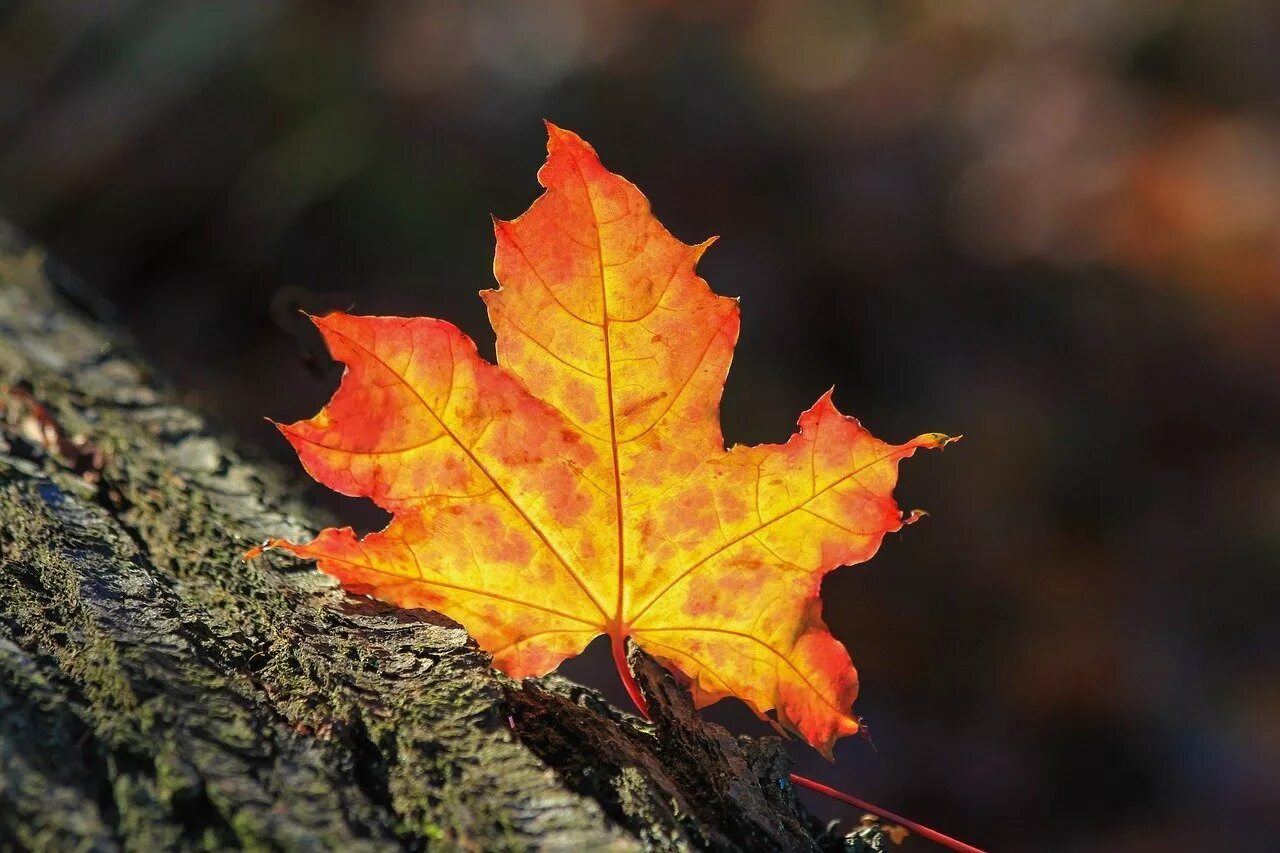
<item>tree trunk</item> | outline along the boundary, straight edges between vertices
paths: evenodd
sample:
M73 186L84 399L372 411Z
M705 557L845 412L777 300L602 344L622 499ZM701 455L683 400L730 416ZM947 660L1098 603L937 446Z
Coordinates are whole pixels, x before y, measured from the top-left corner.
M397 609L344 593L311 567L276 553L247 564L240 555L267 536L305 537L319 525L273 470L249 462L159 384L130 342L73 279L0 225L0 850L257 849L818 849L842 846L799 807L786 780L789 762L776 739L739 739L693 715L687 693L662 669L634 649L630 659L655 720L650 724L611 708L596 693L555 677L515 683L490 669L488 659L458 625L435 612Z

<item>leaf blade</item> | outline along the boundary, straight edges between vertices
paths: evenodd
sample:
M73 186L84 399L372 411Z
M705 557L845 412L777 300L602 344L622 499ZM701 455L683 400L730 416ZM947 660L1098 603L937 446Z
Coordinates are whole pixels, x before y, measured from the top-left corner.
M483 292L497 337L498 366L480 360L470 339L442 320L333 316L316 320L334 355L349 368L331 402L314 418L281 428L314 478L344 493L368 496L393 513L390 526L360 539L348 528L324 531L309 545L276 542L339 578L348 588L407 606L431 606L461 621L501 668L514 675L542 674L604 632L618 645L627 636L687 674L700 705L733 694L828 754L835 739L858 729L849 708L857 693L857 671L821 618L820 584L827 571L871 558L886 534L908 523L893 499L898 463L918 449L944 446L947 437L929 433L903 445L886 445L836 409L829 392L799 418L799 430L784 444L724 449L717 410L739 329L738 301L715 295L694 269L708 244L684 245L663 228L634 184L605 170L594 150L576 135L549 124L548 159L538 176L545 190L526 213L509 222L495 220L497 289Z

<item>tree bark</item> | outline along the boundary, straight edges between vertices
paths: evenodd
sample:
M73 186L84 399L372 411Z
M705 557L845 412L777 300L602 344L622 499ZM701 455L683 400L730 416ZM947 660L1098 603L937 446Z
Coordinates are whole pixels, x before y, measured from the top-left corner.
M596 693L553 676L517 684L490 669L488 658L457 624L434 612L397 609L344 593L311 567L276 553L246 564L240 555L267 536L305 537L320 524L274 470L247 460L159 382L104 309L43 254L0 225L0 850L284 849L818 849L843 847L798 806L787 778L789 763L777 740L737 738L694 715L687 693L653 661L633 650L629 658L655 720L651 724L611 708Z

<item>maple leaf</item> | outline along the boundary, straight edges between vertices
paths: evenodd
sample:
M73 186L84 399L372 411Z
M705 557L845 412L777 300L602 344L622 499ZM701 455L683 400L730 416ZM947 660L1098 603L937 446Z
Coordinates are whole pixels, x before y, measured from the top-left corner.
M350 528L323 530L312 543L268 542L311 560L349 589L403 606L435 609L459 621L512 678L545 674L604 632L619 653L626 638L685 674L699 706L734 695L829 755L834 740L859 728L850 711L858 683L849 655L822 622L819 589L825 572L870 558L886 534L909 522L892 499L899 461L918 449L945 445L947 436L928 433L902 445L884 444L835 408L829 391L799 418L799 431L783 444L724 449L717 409L739 330L738 302L713 293L694 268L711 241L688 246L663 229L636 186L605 169L592 148L575 134L549 125L548 159L538 174L545 193L515 221L495 220L497 289L482 292L497 339L497 365L486 362L459 328L438 319L330 315L312 318L346 373L332 400L315 418L279 427L312 477L343 494L370 498L394 516L387 528L359 539Z

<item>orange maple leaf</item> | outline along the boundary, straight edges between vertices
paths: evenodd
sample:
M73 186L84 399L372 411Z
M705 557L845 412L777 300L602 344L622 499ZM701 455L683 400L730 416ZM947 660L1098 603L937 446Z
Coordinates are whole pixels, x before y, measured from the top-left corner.
M404 606L435 609L459 621L493 657L493 665L516 678L546 673L605 632L619 655L626 637L687 675L699 706L734 695L828 754L835 739L859 728L850 711L858 683L849 655L822 622L819 588L825 572L870 558L886 534L909 522L891 498L899 461L920 448L941 447L949 438L928 433L902 445L885 444L836 410L829 392L799 418L799 431L784 444L724 449L717 408L739 330L738 300L715 295L693 269L710 242L688 246L663 229L636 186L603 168L594 150L575 134L549 125L548 158L538 177L546 191L523 216L495 223L497 289L482 292L497 339L498 365L487 363L460 329L439 319L329 315L313 319L346 373L330 403L313 419L279 426L313 478L346 495L369 497L394 516L387 528L359 539L350 528L326 529L311 543L269 542L316 562L349 589Z

